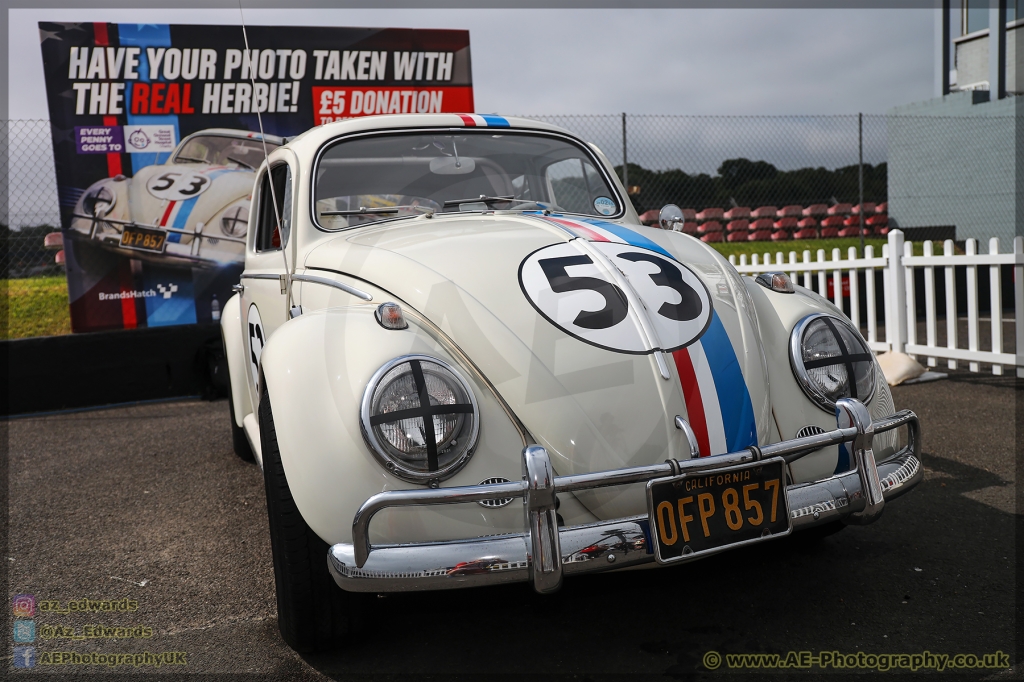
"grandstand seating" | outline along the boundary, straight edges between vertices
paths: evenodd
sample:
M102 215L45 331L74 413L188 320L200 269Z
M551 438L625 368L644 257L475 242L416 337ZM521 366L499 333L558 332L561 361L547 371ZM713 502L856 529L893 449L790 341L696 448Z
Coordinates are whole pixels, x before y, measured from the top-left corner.
M863 209L864 236L885 236L890 230L887 212L887 202L878 203L865 202L861 204L838 203L834 205L814 204L808 206L788 205L781 208L763 206L753 210L747 207L734 207L727 210L715 207L706 207L698 212L694 209L682 209L685 222L682 227L683 232L709 242L730 242L847 237L858 237ZM643 224L658 225L659 211L651 210L640 215Z

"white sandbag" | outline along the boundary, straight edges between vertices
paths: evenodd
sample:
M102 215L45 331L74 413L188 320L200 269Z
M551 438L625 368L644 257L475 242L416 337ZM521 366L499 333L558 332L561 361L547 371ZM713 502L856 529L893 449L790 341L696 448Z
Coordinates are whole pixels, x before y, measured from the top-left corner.
M886 352L877 356L877 361L889 386L896 386L908 380L921 376L926 370L922 365L905 353Z

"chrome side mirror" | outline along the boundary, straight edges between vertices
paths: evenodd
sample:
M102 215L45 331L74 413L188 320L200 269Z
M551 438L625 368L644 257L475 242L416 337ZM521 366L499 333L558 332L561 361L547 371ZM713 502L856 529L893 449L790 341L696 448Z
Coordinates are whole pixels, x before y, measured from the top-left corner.
M678 231L681 231L684 221L683 211L676 204L667 204L660 210L659 219L659 223L662 229Z

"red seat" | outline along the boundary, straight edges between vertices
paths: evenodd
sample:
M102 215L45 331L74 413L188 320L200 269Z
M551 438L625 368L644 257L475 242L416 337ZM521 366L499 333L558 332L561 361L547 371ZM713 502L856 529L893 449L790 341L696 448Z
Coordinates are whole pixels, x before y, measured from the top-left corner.
M66 265L65 257L65 253L63 249L60 249L55 255L55 263L58 265Z
M786 230L777 230L771 234L771 241L784 241L790 239L790 232Z
M876 213L876 205L871 202L865 202L862 204L858 204L852 207L852 211L851 211L853 215L859 215L863 211L865 215L871 215Z
M713 242L723 242L723 232L719 231L713 231L715 232L710 232L700 237L701 241L708 243Z
M748 207L735 207L730 209L723 214L723 218L730 221L740 219L750 218L751 214L751 209Z
M775 206L762 206L751 212L751 217L756 219L761 218L776 218L778 210Z
M760 218L750 222L749 229L752 231L765 230L774 231L774 221L769 218Z
M828 215L828 206L825 204L813 204L803 209L802 215L806 217L823 217Z
M836 205L829 207L827 212L829 216L844 215L849 215L852 211L852 205L848 203L837 203Z
M640 214L639 218L641 225L660 227L659 221L660 215L660 209L652 209Z
M888 206L887 201L876 205L875 210L876 208L876 213L882 214L883 213L887 213Z
M800 205L790 205L779 209L777 214L779 218L792 217L801 217L803 209Z
M818 236L818 232L816 228L803 228L796 231L793 235L793 239L816 239Z
M726 232L743 231L745 232L749 229L750 221L746 219L736 219L727 223L726 228Z
M744 242L748 241L749 233L746 229L742 230L736 230L728 232L726 238L726 242Z
M857 237L859 228L856 226L850 226L846 227L838 231L838 236L842 238L853 237ZM871 230L865 230L865 233L869 235Z
M842 216L829 216L820 221L820 226L823 228L843 228L845 220Z
M888 216L885 214L877 214L866 218L865 224L874 228L877 227L883 227L888 225Z
M859 227L861 219L859 215L850 215L844 219L843 223L844 227Z
M799 220L795 217L781 217L775 221L774 226L777 230L795 230L798 226Z
M714 232L721 232L723 229L720 222L712 220L700 224L697 230L699 234L706 234Z
M820 238L832 238L839 237L840 229L835 227L822 227L819 231Z
M814 218L810 217L806 217L798 221L797 225L799 229L816 228L818 227L818 221Z
M886 227L876 228L874 232L879 236L885 236L889 233L890 229L887 225Z
M683 224L682 230L685 234L694 235L698 234L698 223L692 221L688 221Z
M61 232L51 232L44 236L44 248L49 249L63 249L63 236Z
M772 230L768 229L762 229L758 230L751 230L748 236L748 241L767 241L771 240Z
M724 211L720 208L706 208L695 215L695 219L700 222L714 220L722 220L724 216Z

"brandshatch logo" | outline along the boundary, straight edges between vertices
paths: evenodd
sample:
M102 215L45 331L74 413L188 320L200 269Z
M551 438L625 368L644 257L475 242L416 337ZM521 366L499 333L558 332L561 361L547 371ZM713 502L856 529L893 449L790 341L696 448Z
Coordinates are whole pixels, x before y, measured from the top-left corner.
M129 141L132 146L138 149L145 149L150 143L150 139L141 128L131 133L129 137Z
M179 289L177 284L172 283L167 285L157 284L155 289L128 291L123 291L115 293L111 293L99 292L98 296L100 301L108 301L130 299L155 297L159 295L166 300L170 299Z

